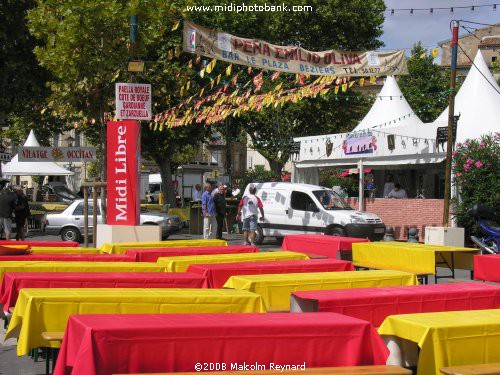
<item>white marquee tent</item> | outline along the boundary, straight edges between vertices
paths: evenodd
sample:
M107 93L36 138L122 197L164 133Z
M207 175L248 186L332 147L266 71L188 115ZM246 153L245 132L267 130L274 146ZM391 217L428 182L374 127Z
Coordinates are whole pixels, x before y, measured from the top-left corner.
M432 123L424 124L414 113L399 89L396 80L392 77L387 77L385 84L369 112L352 132L348 133L296 138L295 142L300 142L300 152L294 163L292 172L294 182L318 183L318 168L341 166L349 167L359 165L361 161L366 166L384 167L408 164L430 164L442 162L446 156L446 144L437 144L436 139L437 128L447 126L448 108ZM500 89L488 68L479 49L470 71L455 98L455 115L460 114L457 132L457 142L462 142L466 139L473 139L487 133L500 132ZM373 137L373 144L367 152L351 153L344 148L350 146L351 138ZM389 146L389 136L394 137L390 148Z
M467 139L474 139L484 134L489 133L500 132L500 88L487 66L480 49L474 60L474 62L465 80L457 93L455 100L455 115L460 115L457 128L457 137L456 142L463 142ZM434 122L440 126L446 126L448 119L448 108L446 108Z
M412 116L413 111L403 95L394 77L388 76L381 91L377 96L377 99L369 111L362 120L353 130L354 131L369 129L375 126L384 124L384 127L403 126L408 126L423 125L422 121L416 116Z
M69 176L74 175L74 172L65 169L53 162L22 162L18 161L18 155L16 154L11 161L2 166L2 173L4 177L13 176ZM32 129L24 144L27 147L40 147L40 145L35 136L35 135Z

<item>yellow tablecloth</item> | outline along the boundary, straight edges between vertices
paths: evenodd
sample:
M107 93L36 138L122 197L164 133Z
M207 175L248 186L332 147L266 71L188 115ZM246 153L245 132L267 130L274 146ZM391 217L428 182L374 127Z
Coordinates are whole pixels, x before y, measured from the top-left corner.
M354 243L352 246L353 263L377 269L386 269L399 270L419 274L435 274L436 262L436 253L465 253L474 254L476 250L468 248L411 243L399 242L371 242L369 243Z
M0 282L5 272L166 272L165 266L153 263L141 262L75 262L53 261L0 261Z
M185 272L191 264L231 263L238 262L253 262L264 261L287 260L305 260L309 259L307 255L301 253L286 251L277 251L273 252L251 253L226 254L200 255L169 257L162 257L158 258L157 263L166 266L167 271L172 272Z
M417 343L421 350L418 359L418 375L425 375L440 374L440 368L450 366L467 365L500 362L500 310L479 310L395 315L387 317L378 330L379 334L396 336Z
M209 239L206 240L202 239L197 240L173 240L153 242L136 242L124 243L110 244L106 243L101 246L100 249L103 252L113 254L123 254L127 249L148 248L164 248L187 247L194 247L217 246L227 246L227 242L225 240Z
M69 247L31 247L32 253L41 254L101 254L100 250L96 248L91 248Z
M266 312L260 296L246 291L217 289L154 289L132 288L93 288L71 289L67 288L53 289L21 289L7 333L5 338L18 337L17 352L19 356L27 354L30 349L46 345L41 338L41 333L47 331L61 332L65 330L70 315L79 314L146 314L183 313L255 313Z
M290 310L290 297L292 292L298 291L343 289L373 287L418 285L417 277L413 274L399 271L381 270L376 270L372 271L355 271L310 273L276 274L248 275L230 277L224 286L226 288L233 288L250 291L261 295L268 311L286 311Z

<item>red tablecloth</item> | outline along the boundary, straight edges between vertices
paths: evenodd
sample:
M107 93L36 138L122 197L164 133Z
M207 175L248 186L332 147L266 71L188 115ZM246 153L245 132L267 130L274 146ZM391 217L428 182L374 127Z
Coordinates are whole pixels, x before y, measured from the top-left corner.
M307 368L316 367L385 364L388 351L382 340L368 322L337 314L315 314L198 314L132 315L75 315L70 317L54 374L59 375L67 374L104 375L122 373L181 372L195 371L195 365L201 362L203 371L205 364L225 364L228 371L232 364L263 365L267 371L271 363L282 365L303 365Z
M136 261L145 262L156 262L159 257L183 256L194 255L220 254L237 253L253 253L258 252L258 247L246 245L232 245L230 246L197 247L193 248L144 248L140 249L136 248L126 250L126 254L135 257Z
M226 263L218 264L193 264L189 266L187 272L202 274L207 278L209 287L214 288L221 288L231 276L238 275L265 274L297 273L320 272L353 271L354 268L351 262L334 259L323 259L315 260L293 260L287 261L255 262Z
M67 241L14 241L0 240L0 245L25 245L32 246L55 247L80 247L80 243L77 242Z
M20 289L25 288L140 288L207 288L207 283L206 278L201 275L189 273L152 273L144 272L140 273L128 272L6 272L0 287L0 304L3 304L4 311L8 311L9 307L15 306Z
M64 261L73 262L77 261L96 262L135 262L136 258L130 255L106 254L43 254L33 253L35 254L20 255L0 256L0 262L5 261Z
M500 255L474 255L474 278L476 279L488 281L493 282L500 282Z
M324 312L335 312L362 319L370 322L376 327L380 326L384 319L390 315L413 313L491 309L500 308L500 286L471 282L465 283L434 284L413 286L374 288L363 288L347 290L335 290L294 292L293 296L299 297L299 304L304 301L317 304L317 311Z
M330 258L336 258L338 250L352 250L352 243L361 242L371 242L367 239L360 238L340 237L324 235L306 234L304 235L289 235L285 236L282 245L282 250L287 250L327 256Z

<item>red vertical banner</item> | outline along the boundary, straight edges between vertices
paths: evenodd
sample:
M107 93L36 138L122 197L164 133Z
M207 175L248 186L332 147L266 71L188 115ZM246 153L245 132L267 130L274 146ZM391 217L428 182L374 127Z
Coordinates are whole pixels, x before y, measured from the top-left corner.
M107 223L111 225L140 225L140 165L141 161L140 132L140 125L138 121L127 120L129 121L108 121L107 127Z

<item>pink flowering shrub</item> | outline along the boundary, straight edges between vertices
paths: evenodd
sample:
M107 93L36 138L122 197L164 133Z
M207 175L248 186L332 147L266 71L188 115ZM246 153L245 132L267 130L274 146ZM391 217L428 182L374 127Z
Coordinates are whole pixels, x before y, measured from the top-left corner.
M458 187L460 194L459 198L453 200L455 205L455 213L457 217L459 225L465 227L469 235L477 233L473 220L467 217L467 210L471 208L474 203L483 203L493 208L497 214L497 222L500 218L500 133L496 133L492 135L487 135L475 140L467 140L463 144L457 143L456 149L453 153L453 162L452 166L453 174L453 184Z

